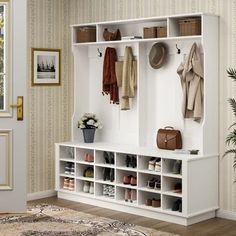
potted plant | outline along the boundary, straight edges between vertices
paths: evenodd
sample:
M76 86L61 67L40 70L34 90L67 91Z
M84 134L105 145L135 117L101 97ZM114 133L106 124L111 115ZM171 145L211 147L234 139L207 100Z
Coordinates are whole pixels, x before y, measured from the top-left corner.
M236 122L229 127L229 129L233 129L228 135L226 139L226 143L229 147L230 146L232 147L226 151L224 155L225 156L229 154L233 154L233 156L234 160L233 165L234 170L236 167L236 129L234 128L236 124ZM236 100L233 98L229 98L228 101L235 117L236 117ZM228 77L232 79L232 80L236 82L236 70L231 68L227 70Z
M86 113L79 119L78 124L78 128L82 129L83 133L84 141L86 143L93 143L94 139L95 131L97 129L101 129L102 127L102 126L95 114L91 113Z

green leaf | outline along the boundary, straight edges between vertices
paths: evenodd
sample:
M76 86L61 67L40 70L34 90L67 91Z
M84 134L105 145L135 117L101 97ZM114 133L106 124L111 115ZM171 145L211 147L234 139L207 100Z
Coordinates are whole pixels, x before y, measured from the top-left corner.
M236 118L236 100L234 98L230 98L229 100L228 98L228 101L232 109L234 115Z
M230 67L227 71L228 75L228 77L232 78L235 82L236 80L236 70L231 68Z
M232 144L232 145L236 146L236 129L235 129L231 132L230 132L226 138L226 144L228 145Z

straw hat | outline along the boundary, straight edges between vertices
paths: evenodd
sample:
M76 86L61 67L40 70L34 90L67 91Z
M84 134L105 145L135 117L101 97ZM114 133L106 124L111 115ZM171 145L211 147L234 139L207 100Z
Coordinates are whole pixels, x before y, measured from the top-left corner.
M161 67L165 62L166 59L167 49L166 45L163 43L158 42L153 45L149 53L149 62L152 68L157 69Z

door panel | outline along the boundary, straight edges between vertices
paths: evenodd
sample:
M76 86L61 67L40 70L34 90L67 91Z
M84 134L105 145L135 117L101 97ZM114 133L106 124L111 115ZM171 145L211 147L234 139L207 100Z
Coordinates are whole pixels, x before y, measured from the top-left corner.
M24 118L21 122L17 120L17 116L16 107L11 109L10 104L16 104L18 96L24 96L24 103L27 101L26 92L27 79L26 66L27 62L26 19L26 0L6 0L5 3L9 5L9 25L10 27L9 34L7 30L3 31L9 38L9 45L5 51L5 57L7 57L7 51L9 57L2 75L0 67L0 75L5 77L3 109L0 112L0 212L24 212L26 209L26 144L27 146L26 137L26 114L27 106L24 104ZM1 31L0 33L0 46L1 44ZM4 1L0 1L1 4Z

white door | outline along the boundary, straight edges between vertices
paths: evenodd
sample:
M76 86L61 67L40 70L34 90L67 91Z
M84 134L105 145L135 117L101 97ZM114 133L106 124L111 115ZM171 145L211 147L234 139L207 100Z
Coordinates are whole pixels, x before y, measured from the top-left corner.
M0 212L21 212L26 210L26 144L26 90L26 83L27 79L26 66L27 61L26 34L26 0L0 0ZM17 120L17 107L12 108L10 104L17 104L17 96L23 96L23 120ZM19 107L19 119L20 117L21 108Z

